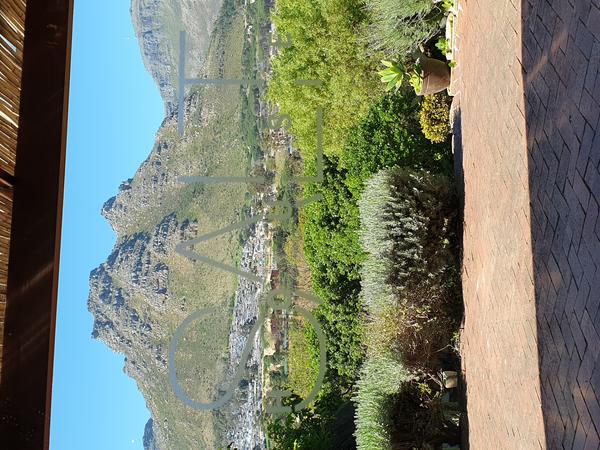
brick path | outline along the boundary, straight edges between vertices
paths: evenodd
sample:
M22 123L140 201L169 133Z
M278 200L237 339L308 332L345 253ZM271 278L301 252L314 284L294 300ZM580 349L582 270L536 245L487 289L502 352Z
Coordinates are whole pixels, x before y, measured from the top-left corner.
M460 0L458 61L460 116L460 141L462 145L465 200L464 256L463 277L466 313L462 344L463 362L467 387L471 449L600 449L600 359L600 270L600 222L598 218L600 198L600 133L596 133L600 114L600 0Z

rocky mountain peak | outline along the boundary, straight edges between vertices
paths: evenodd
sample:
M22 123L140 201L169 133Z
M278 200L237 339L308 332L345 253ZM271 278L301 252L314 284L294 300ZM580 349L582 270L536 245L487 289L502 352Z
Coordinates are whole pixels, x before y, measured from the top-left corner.
M179 53L179 39L180 31L185 31L187 44L186 59L186 77L197 76L204 62L211 35L222 4L224 0L131 0L131 11L134 28L140 45L144 63L147 69L156 81L165 104L167 114L174 112L177 108Z

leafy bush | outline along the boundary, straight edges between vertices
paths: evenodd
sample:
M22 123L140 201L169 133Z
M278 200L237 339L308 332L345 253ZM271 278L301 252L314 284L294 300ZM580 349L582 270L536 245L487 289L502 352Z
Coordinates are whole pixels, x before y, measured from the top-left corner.
M430 0L367 0L367 8L370 14L367 38L373 47L379 50L383 50L386 54L395 56L399 54L401 58L410 51L416 49L418 45L426 41L439 30L439 24L444 12Z
M432 143L442 143L448 140L448 137L451 132L450 121L449 117L451 104L451 99L446 93L438 93L424 96L419 117L423 133Z
M316 113L318 108L324 108L324 125L323 133L325 154L332 155L339 153L351 128L368 110L374 98L381 91L375 76L364 76L375 71L379 62L378 55L368 52L365 45L359 41L360 30L365 27L367 17L362 0L278 0L273 19L280 37L291 36L291 46L283 49L273 62L273 77L269 84L269 99L278 104L282 113L291 115L293 131L299 149L305 159L312 158L316 148ZM298 85L296 80L317 80L323 83L320 87Z
M371 108L358 126L354 127L348 137L340 158L340 165L345 171L346 184L354 197L358 199L366 181L380 170L398 165L410 168L425 169L435 173L451 174L452 157L449 144L432 144L422 134L418 117L419 103L414 94L407 89L402 89L393 95L389 94L381 97Z
M308 408L301 410L294 409L284 419L272 418L267 422L267 430L270 440L271 447L275 450L329 450L336 447L336 443L344 440L345 434L351 435L353 431L344 429L344 424L340 423L338 414L348 402L343 399L336 384L326 379L316 400L313 408ZM290 398L283 399L283 403L287 405L296 405L301 399L293 394ZM349 427L353 425L350 419Z
M319 194L323 199L306 206L303 212L305 220L304 233L305 251L311 270L314 287L323 300L329 301L351 295L359 290L359 267L363 253L358 240L358 230L360 223L357 200L346 184L347 171L339 168L336 159L324 157L323 179L321 183L308 185L305 190L307 198Z

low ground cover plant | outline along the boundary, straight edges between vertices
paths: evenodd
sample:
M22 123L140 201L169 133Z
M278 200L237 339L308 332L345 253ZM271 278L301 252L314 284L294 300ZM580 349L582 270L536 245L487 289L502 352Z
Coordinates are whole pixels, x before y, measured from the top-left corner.
M424 96L419 117L423 133L425 137L434 143L441 143L447 141L451 131L449 114L450 116L451 99L445 92Z

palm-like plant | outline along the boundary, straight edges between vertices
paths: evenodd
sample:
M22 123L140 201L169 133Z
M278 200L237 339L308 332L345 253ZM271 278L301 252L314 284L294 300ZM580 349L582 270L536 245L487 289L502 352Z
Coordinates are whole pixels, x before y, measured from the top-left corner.
M386 60L381 60L382 64L387 67L377 73L381 76L381 81L387 84L386 90L389 91L395 88L397 90L400 88L404 80L405 70L404 66L400 63Z
M412 69L411 73L410 71L409 83L414 89L415 93L419 94L421 92L423 83L422 69L419 63L417 62Z
M422 82L421 67L418 62L413 65L412 64L407 67L401 63L392 61L382 60L382 63L387 67L377 73L381 76L381 82L386 83L386 90L389 91L393 89L397 90L401 87L406 76L408 76L408 82L414 89L416 93L420 93L422 86Z

